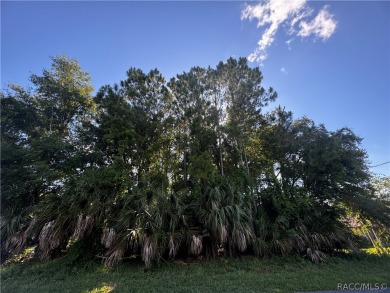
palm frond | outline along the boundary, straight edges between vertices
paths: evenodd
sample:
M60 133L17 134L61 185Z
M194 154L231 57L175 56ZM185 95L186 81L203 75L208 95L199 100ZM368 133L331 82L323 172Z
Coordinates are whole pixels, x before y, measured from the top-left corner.
M56 228L56 221L52 220L54 221L47 222L42 229L39 235L38 249L39 253L39 257L41 260L45 260L49 259L53 250L57 248L63 243L65 239L64 234L61 226Z
M203 247L202 240L202 236L192 235L191 246L190 245L191 253L195 255L199 255L202 251Z
M227 241L228 237L228 233L226 225L221 225L220 228L219 239L221 244L223 244Z
M170 233L169 238L168 249L169 247L169 256L170 258L174 258L176 255L181 243L181 234L177 233Z
M101 239L101 244L106 248L111 248L112 245L115 239L116 234L114 229L112 228L104 228L103 231Z
M156 244L151 237L146 237L144 240L143 246L142 249L142 259L144 262L146 267L150 267L151 263L155 257L156 253Z
M111 268L116 265L120 263L122 261L125 251L126 250L122 247L115 247L107 252L106 255L107 257L104 262L104 266Z
M81 213L78 217L74 232L72 236L75 240L76 241L80 240L81 239L86 235L90 234L91 233L94 226L94 219L93 217L88 215L84 217L83 213L82 215Z
M238 249L240 252L244 252L247 248L247 240L244 233L241 231L237 229L233 229L232 234L232 240L234 244Z
M306 252L306 256L313 262L315 263L324 262L326 257L326 255L322 252L318 250L310 248L307 248Z
M25 246L26 240L27 239L26 235L27 234L22 231L19 231L7 238L6 242L5 240L4 248L7 252L13 254L20 254Z

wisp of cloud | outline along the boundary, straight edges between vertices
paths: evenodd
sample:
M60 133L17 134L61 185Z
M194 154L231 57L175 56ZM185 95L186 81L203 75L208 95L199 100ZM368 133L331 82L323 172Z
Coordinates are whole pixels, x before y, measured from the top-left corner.
M289 1L281 0L267 0L267 1L252 5L247 5L241 15L241 20L247 20L257 19L257 27L267 27L259 40L257 48L248 56L248 61L262 63L267 57L267 49L271 46L274 41L275 35L277 31L282 24L287 24L287 33L292 36L295 35L303 38L312 36L321 38L324 40L328 39L335 31L337 24L332 15L328 11L328 6L324 6L313 18L313 10L307 5L306 0L293 0ZM291 38L287 43L290 49Z

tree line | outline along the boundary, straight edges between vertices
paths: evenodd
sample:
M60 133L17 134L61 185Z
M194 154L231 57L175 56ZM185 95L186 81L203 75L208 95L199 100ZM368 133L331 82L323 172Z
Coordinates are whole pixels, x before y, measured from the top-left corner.
M52 66L40 75L31 74L32 89L11 85L1 93L1 261L21 252L28 245L35 245L35 256L42 260L64 253L70 245L77 243L97 255L103 256L105 265L112 266L132 255L140 256L147 267L161 258L185 258L191 256L215 257L221 254L227 255L252 254L257 256L297 254L318 262L337 249L357 250L358 240L349 223L352 215L370 222L386 232L390 226L389 201L375 198L368 169L366 152L361 145L361 139L348 128L330 131L306 117L294 119L292 113L280 106L266 113L264 109L278 97L273 88L266 89L261 85L263 77L259 68L249 68L246 58L230 59L208 68L195 67L166 81L157 68L145 74L141 69L129 68L125 78L117 84L102 86L94 96L90 75L82 70L76 60L62 56L52 57Z

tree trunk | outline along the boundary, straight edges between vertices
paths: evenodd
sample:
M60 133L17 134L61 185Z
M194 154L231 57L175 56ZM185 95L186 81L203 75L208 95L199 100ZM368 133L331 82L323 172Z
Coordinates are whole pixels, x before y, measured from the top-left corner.
M187 148L187 140L185 137L184 152L184 160L183 158L184 167L183 165L184 171L184 181L186 187L187 185L187 156L186 152Z
M223 178L224 174L223 158L222 146L221 142L221 138L219 134L219 149L220 161L221 175Z
M248 176L249 174L249 169L247 157L245 150L245 148L243 148L244 159L247 172Z

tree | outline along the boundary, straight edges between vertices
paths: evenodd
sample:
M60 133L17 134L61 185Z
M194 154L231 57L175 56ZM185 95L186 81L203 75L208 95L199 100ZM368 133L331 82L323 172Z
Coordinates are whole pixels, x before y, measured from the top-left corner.
M43 70L43 76L31 75L31 81L35 87L30 91L25 90L19 86L9 85L10 90L1 96L2 110L2 206L1 230L2 236L2 241L6 241L25 223L31 221L32 207L39 203L42 198L59 190L68 176L75 172L77 165L76 153L72 141L77 121L84 119L92 112L94 106L91 95L93 89L90 83L89 75L81 70L76 60L67 58L63 55L52 58L52 70Z
M33 74L30 79L35 86L38 97L39 105L46 123L45 129L51 132L56 131L63 133L69 130L69 125L78 119L82 119L83 116L92 110L94 106L91 95L93 90L91 83L90 75L82 70L75 59L69 59L65 55L61 56L52 57L52 65L50 70L43 69L42 76Z
M199 67L193 67L188 73L184 73L176 76L176 78L172 78L168 84L174 98L172 104L171 112L174 120L173 124L175 128L175 142L174 151L178 157L177 161L180 162L178 168L182 170L182 181L176 180L178 187L188 187L189 173L189 167L192 163L192 174L195 174L194 165L198 164L203 165L200 162L196 163L195 160L201 160L200 156L206 156L209 149L214 149L214 143L213 138L208 139L208 135L213 135L209 128L209 105L204 98L207 74L207 70Z

